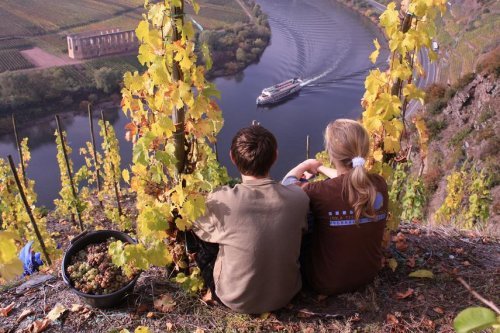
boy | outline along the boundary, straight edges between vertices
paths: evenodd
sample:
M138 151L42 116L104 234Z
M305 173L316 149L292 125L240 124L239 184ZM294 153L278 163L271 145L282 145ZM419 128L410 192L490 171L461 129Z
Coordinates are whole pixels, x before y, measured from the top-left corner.
M309 198L297 185L284 186L268 177L270 169L276 160L278 153L276 140L272 133L259 125L253 125L238 131L232 141L229 157L241 173L242 183L232 188L228 186L221 187L210 194L207 200L207 210L205 215L192 226L195 234L205 242L218 244L219 250L214 265L206 258L197 258L206 282L223 304L238 312L256 314L272 311L287 305L302 286L299 263L300 244L303 231L307 228L306 217L309 206Z

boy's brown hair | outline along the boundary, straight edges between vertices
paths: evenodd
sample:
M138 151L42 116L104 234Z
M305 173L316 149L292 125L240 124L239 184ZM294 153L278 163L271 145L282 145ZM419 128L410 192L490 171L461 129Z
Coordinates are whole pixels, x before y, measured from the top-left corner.
M233 161L238 169L243 175L254 176L266 176L277 157L277 141L273 134L263 127L259 125L252 125L252 126L240 129L233 138L230 150Z

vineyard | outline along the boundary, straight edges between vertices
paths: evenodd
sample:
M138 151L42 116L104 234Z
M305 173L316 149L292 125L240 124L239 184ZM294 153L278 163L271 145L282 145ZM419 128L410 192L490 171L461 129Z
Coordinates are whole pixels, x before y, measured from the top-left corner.
M11 71L22 69L32 68L33 66L29 61L25 59L19 51L15 50L4 50L0 52L0 72Z
M354 293L328 297L305 290L283 309L260 315L237 314L217 303L206 290L201 274L187 240L191 227L206 213L208 193L231 181L224 167L219 164L215 150L218 134L223 125L222 113L217 104L218 90L204 75L213 65L206 45L196 45L193 24L184 18L184 1L168 0L153 4L146 1L145 13L135 32L141 43L137 60L130 58L117 63L111 58L94 60L82 65L62 67L50 72L53 79L62 73L78 82L105 81L92 70L97 69L108 78L116 71L124 71L121 106L128 119L126 139L133 143L133 165L121 170L121 156L115 130L103 114L95 115L92 104L88 104L88 141L84 147L72 147L59 115L55 117L57 129L53 136L57 146L56 158L60 173L60 192L53 211L48 214L38 206L34 184L25 170L38 166L30 165L29 141L18 137L15 116L11 120L19 157L0 158L0 280L5 286L0 289L0 331L86 331L140 332L173 331L300 331L305 332L326 331L425 332L458 330L462 332L498 325L498 308L479 294L498 300L498 280L492 267L500 247L496 240L472 231L460 232L451 228L429 229L420 222L424 213L422 173L427 160L429 135L424 119L416 116L410 124L406 118L407 105L413 100L424 101L425 93L413 83L423 74L417 54L422 47L429 47L435 32L434 19L445 11L443 1L414 0L398 8L392 2L379 19L392 51L388 70L372 69L366 79L361 122L370 136L370 153L366 167L386 178L389 186L390 220L387 226L382 270L373 283ZM441 220L466 214L468 227L488 218L484 199L487 177L481 172L467 174L465 167L449 176L449 196L437 214ZM48 18L39 25L48 30L71 25L67 20L45 10L21 13L13 0L8 9L23 18ZM113 304L115 309L101 310L80 303L97 295L112 297L111 291L132 287L127 299L117 298ZM86 23L99 8L112 12L126 10L115 1L82 1L83 14L76 19ZM68 261L60 249L74 248L101 229L119 230L124 239L108 238L99 243L83 244ZM30 265L23 266L17 256L22 247L31 241L34 252L29 251ZM469 189L471 210L463 213L464 180L472 184ZM76 170L72 160L76 153L85 157L85 165ZM375 64L379 55L380 45L376 39L370 59ZM227 3L223 0L211 0L204 8L215 8ZM72 10L72 4L54 1L60 10ZM461 310L477 303L476 298L488 307ZM26 282L17 278L23 271L33 277ZM5 54L14 58L18 51L6 50ZM417 177L410 171L415 167L422 170ZM197 60L199 55L204 57L203 66ZM64 282L58 278L62 266ZM200 10L193 0L193 12ZM33 274L41 264L41 274ZM462 134L456 141L457 146L463 139ZM102 145L95 144L98 135Z

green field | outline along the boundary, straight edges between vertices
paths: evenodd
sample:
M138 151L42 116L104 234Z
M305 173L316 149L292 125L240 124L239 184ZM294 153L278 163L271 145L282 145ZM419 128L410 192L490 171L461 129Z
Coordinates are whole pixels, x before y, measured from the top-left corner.
M500 10L500 2L491 0L467 0L460 2L456 1L452 3L445 15L438 22L438 34L437 38L440 44L440 70L439 80L443 83L448 83L452 84L462 76L470 72L474 72L478 60L482 54L491 50L500 43L500 20L498 20L498 13Z
M0 73L7 71L12 71L16 70L30 68L34 66L27 60L26 60L18 50L0 50Z
M144 12L144 0L1 0L0 5L0 49L23 49L27 45L36 45L50 52L62 54L66 53L66 35L70 33L117 28L124 30L135 28ZM201 10L196 16L190 6L186 4L186 12L206 29L218 29L226 27L236 22L244 22L249 21L244 12L235 0L198 0ZM16 44L4 40L16 37Z

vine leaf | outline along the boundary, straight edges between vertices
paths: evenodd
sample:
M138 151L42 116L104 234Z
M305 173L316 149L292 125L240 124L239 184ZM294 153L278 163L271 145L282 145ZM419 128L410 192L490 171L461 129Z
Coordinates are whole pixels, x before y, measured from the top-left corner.
M434 274L429 270L418 270L409 274L409 277L422 278L434 278Z
M495 312L487 308L483 307L470 307L460 312L455 319L453 323L455 330L459 333L465 333L482 330L491 326L497 323L497 318Z
M369 58L374 65L379 55L380 49L380 45L377 39L373 39L375 40L373 42L376 49L370 54Z

